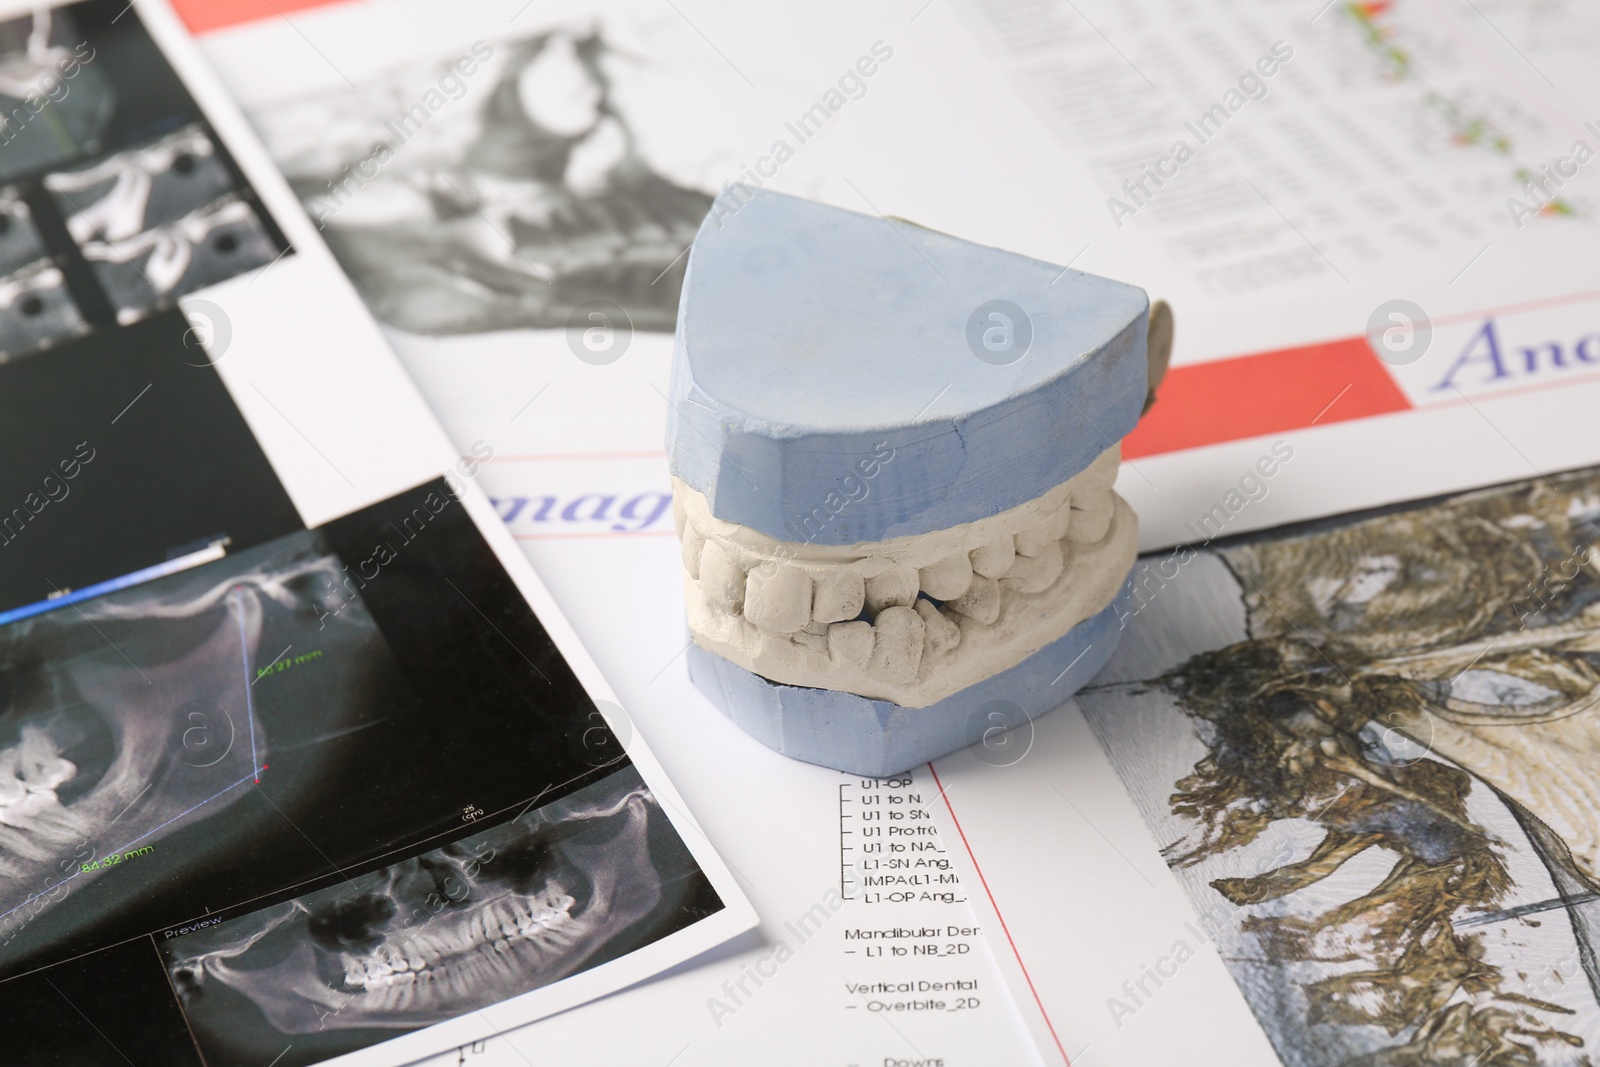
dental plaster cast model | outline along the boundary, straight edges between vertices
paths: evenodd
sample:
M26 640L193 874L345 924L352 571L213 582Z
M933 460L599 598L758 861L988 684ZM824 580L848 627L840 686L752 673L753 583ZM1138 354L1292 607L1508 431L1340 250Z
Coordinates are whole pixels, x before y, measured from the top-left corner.
M1109 659L1119 636L1117 605L1136 555L1137 517L1113 491L1121 440L1148 406L1171 349L1171 314L1140 289L906 225L764 191L734 189L717 201L692 246L678 321L668 428L676 518L683 551L692 681L745 730L786 755L854 773L889 775L988 737L1061 704Z

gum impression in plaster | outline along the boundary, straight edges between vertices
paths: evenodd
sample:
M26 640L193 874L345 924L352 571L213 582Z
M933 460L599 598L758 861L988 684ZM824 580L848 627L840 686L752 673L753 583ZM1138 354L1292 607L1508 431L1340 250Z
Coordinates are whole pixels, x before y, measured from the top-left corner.
M648 852L648 829L657 804L645 786L587 804L562 802L454 844L225 924L192 938L196 947L217 946L180 957L168 969L190 1016L204 1015L211 982L248 997L277 1030L288 1035L347 1029L423 1027L543 986L581 969L598 951L658 908L664 888Z
M1120 450L1113 446L1077 475L1039 497L990 518L924 534L844 546L824 546L775 540L745 526L713 518L704 497L678 480L673 483L685 566L685 594L690 631L699 646L772 681L886 699L904 707L924 707L1015 665L1110 604L1136 556L1137 520L1113 490Z

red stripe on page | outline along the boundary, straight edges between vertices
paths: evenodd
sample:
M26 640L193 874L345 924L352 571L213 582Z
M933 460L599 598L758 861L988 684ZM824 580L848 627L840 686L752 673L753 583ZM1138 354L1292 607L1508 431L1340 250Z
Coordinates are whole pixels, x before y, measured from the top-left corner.
M1123 443L1122 456L1133 459L1407 410L1413 407L1362 336L1314 345L1290 348L1172 368L1158 391L1158 401Z
M1036 990L990 889L946 793L942 783L931 760L927 765L934 778L946 807L983 886L984 891L989 900L1031 993L1047 1026L1066 1067L1071 1067L1071 1061Z
M198 34L273 17L281 17L290 12L326 5L340 0L172 0L173 8L191 32Z

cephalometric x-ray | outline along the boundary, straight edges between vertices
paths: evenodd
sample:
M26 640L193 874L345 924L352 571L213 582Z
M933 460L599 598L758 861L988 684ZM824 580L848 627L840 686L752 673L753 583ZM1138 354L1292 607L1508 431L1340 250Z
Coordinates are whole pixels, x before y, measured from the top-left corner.
M254 1054L270 1058L298 1035L333 1035L340 1031L417 1029L541 987L621 951L629 936L650 932L651 921L677 904L693 861L652 852L652 829L660 834L664 820L658 803L634 770L626 768L576 793L487 830L319 891L166 941L160 946L186 1014L202 1045L226 1059Z
M516 329L562 329L575 308L598 297L626 307L636 329L672 331L684 272L682 256L711 205L711 196L673 181L648 159L617 91L618 79L653 77L648 60L618 51L598 28L575 27L512 40L478 43L469 56L450 55L398 69L352 90L284 104L256 116L266 142L377 318L413 333L442 336ZM476 71L463 81L458 60Z

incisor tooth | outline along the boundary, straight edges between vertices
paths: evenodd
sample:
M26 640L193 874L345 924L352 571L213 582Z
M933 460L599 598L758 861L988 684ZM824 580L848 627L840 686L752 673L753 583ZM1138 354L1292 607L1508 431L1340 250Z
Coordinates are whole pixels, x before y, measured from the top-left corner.
M999 582L992 578L980 576L974 578L972 585L966 594L949 602L949 607L966 616L986 625L992 624L998 619L1001 607Z
M1024 593L1038 593L1049 587L1061 574L1064 568L1064 560L1060 543L1053 540L1046 551L1035 556L1019 555L1011 569L1003 580L1008 585Z
M683 563L690 577L698 580L700 577L702 552L706 543L705 538L691 527L686 527L681 536L681 549Z
M879 613L874 624L876 638L870 665L901 685L915 681L921 661L925 634L924 622L918 612L908 606L891 606Z
M1100 541L1108 532L1114 513L1114 500L1112 491L1108 489L1096 489L1073 499L1070 523L1067 534L1069 540L1081 543L1092 543Z
M865 666L873 651L875 635L871 624L860 620L836 623L828 628L828 645L830 658L835 665L848 664L859 668Z
M865 602L865 584L861 575L853 570L841 568L834 568L817 582L813 598L813 616L818 623L842 622L856 619L860 614Z
M812 604L812 581L804 572L794 567L770 561L751 569L746 583L744 613L746 619L757 626L780 633L793 633L802 629L811 618Z
M931 654L940 654L957 646L960 642L961 634L959 626L947 618L927 599L919 599L914 607L924 624L926 637L926 653Z
M736 614L742 609L745 595L745 574L731 555L713 540L704 544L700 562L700 587L708 602L714 609L726 614Z
M972 550L970 554L971 564L974 571L986 578L995 579L1003 576L1010 568L1015 557L1015 546L1012 537L1008 535L1000 535Z
M920 589L929 596L942 601L951 600L965 593L972 580L973 568L966 554L958 552L919 570Z
M867 606L875 615L888 608L897 606L909 608L916 598L918 591L918 574L911 567L890 563L877 575L866 580L865 587L865 597Z

